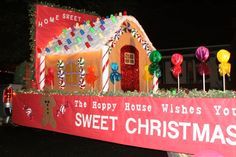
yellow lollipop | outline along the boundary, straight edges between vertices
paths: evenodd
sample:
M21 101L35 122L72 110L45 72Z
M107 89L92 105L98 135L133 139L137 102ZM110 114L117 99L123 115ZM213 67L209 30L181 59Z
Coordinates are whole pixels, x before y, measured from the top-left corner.
M150 74L148 69L149 67L147 64L145 67L144 79L147 81L152 79L152 75Z
M219 72L221 76L223 76L227 74L229 76L230 76L231 66L231 64L229 63L222 63L220 64L219 65Z
M227 63L229 61L230 57L230 52L224 49L221 49L221 50L217 52L217 58L220 63Z

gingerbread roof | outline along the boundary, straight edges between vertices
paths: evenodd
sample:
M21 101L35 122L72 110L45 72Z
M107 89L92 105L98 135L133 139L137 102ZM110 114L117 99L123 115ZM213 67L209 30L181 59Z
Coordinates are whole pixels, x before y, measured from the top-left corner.
M88 21L81 25L76 24L75 26L65 29L62 32L59 36L50 41L46 47L43 52L47 55L60 54L65 54L83 52L96 51L103 48L104 46L108 46L111 50L115 45L115 44L123 33L129 31L135 39L136 38L141 43L143 47L147 52L148 54L155 49L150 41L147 36L142 27L138 22L133 16L115 16L111 15L109 18L99 19L95 22ZM129 21L133 22L139 27L139 31L143 31L140 33L136 29L131 27Z

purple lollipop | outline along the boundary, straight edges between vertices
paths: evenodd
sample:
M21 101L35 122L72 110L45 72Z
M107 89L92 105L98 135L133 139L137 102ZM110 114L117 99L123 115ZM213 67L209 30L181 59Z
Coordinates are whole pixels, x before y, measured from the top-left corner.
M204 62L209 58L209 51L206 47L202 46L198 47L195 53L196 57L199 61Z

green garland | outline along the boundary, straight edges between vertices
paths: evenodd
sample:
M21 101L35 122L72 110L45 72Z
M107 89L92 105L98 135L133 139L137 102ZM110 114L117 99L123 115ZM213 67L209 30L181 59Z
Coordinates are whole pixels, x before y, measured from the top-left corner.
M47 2L40 2L38 3L30 4L29 9L30 28L30 40L29 44L31 52L30 54L30 58L31 76L30 75L31 80L35 80L34 76L35 70L34 64L35 62L35 30L35 12L36 7L35 7L37 4L44 5L51 7L63 9L68 10L77 11L75 12L85 13L87 14L99 16L96 12L92 11L93 12L87 11L84 9L77 9L65 6L62 6Z
M178 91L177 93L176 89L166 90L164 89L158 90L157 94L153 94L152 92L148 93L144 92L136 92L138 91L130 92L116 91L115 93L113 92L108 92L104 94L102 94L98 91L82 91L68 92L61 90L50 90L45 92L32 89L28 89L30 90L20 90L16 91L16 93L33 94L42 94L49 93L52 95L72 95L91 96L121 96L125 97L134 96L148 96L160 98L236 98L236 91L228 90L224 91L226 92L219 90L215 90L215 89L204 92L202 90L192 89L194 90L184 89L180 89L179 93Z

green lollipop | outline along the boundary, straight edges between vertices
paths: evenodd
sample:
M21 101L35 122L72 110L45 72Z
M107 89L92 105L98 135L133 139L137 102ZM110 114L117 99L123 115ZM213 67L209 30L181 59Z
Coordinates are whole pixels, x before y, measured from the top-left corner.
M152 51L149 57L150 61L153 63L157 63L161 61L162 57L159 51L155 50L153 51Z

